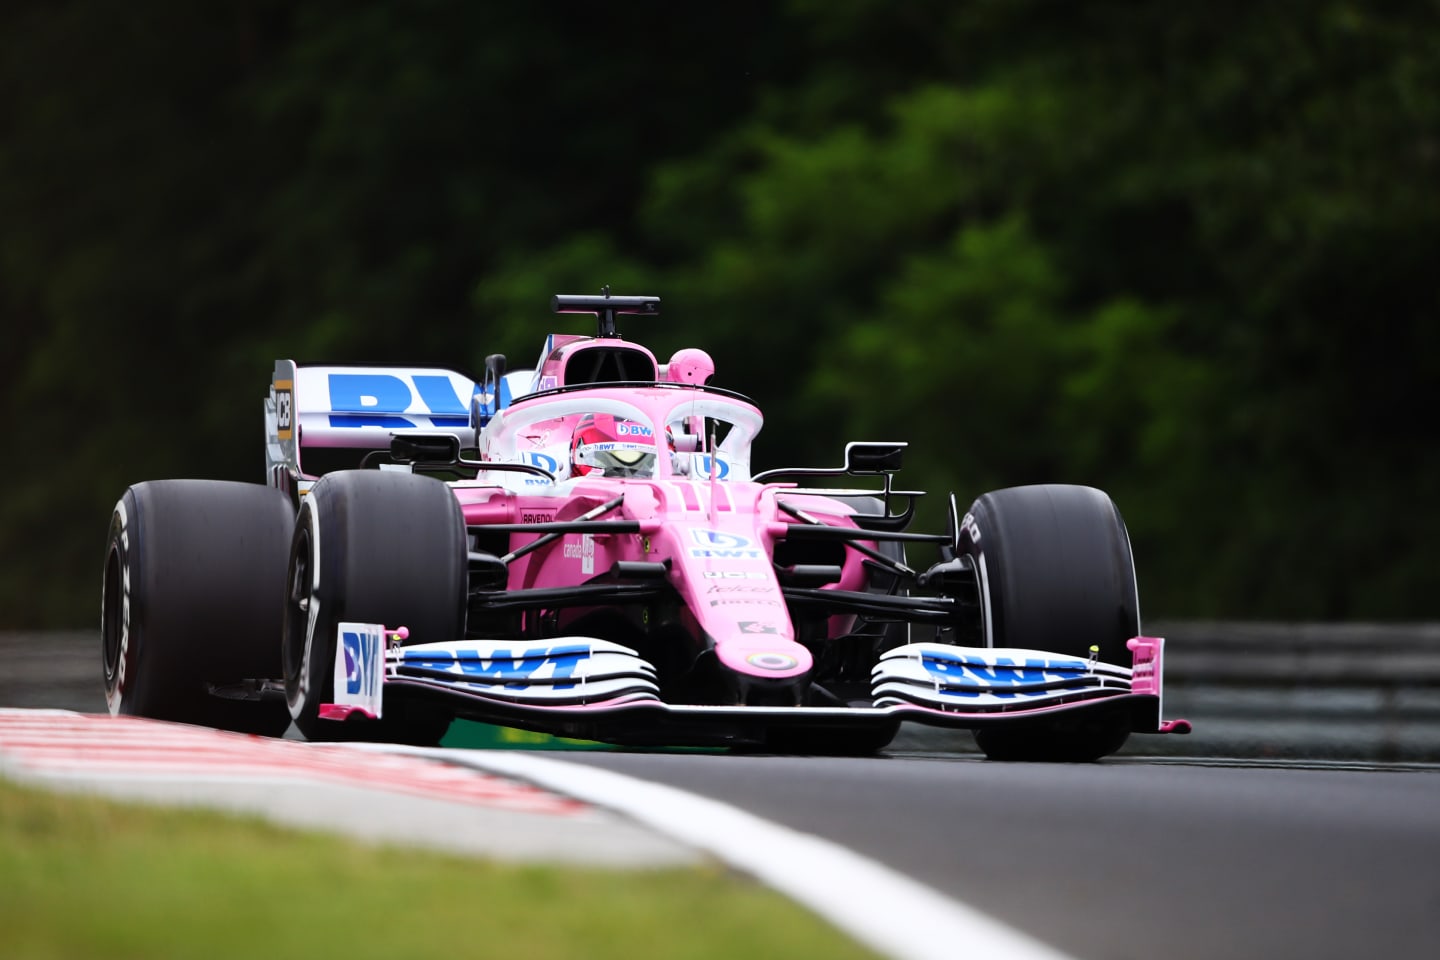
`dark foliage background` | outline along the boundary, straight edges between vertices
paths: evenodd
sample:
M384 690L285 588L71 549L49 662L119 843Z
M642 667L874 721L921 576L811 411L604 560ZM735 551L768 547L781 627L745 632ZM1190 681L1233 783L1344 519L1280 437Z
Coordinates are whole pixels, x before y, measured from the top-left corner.
M1440 453L1431 391L1440 378L1440 3L1321 0L1194 4L1001 0L765 4L330 2L11 2L0 8L0 377L10 444L0 492L0 627L92 625L108 511L128 483L176 475L262 480L260 403L274 358L432 362L476 370L491 351L529 363L545 331L570 328L547 312L551 293L614 289L664 297L664 319L632 334L664 353L702 345L717 357L720 383L754 395L770 413L757 462L835 462L847 438L911 439L907 483L968 499L992 487L1056 479L1110 490L1131 525L1148 617L1434 618Z

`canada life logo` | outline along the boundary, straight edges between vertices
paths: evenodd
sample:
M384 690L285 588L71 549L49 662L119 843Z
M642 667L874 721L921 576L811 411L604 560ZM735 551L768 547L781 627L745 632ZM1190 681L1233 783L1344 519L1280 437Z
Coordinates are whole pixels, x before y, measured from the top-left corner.
M692 529L690 533L695 544L690 551L691 556L704 559L758 559L763 555L760 550L753 547L751 541L744 537L712 530Z

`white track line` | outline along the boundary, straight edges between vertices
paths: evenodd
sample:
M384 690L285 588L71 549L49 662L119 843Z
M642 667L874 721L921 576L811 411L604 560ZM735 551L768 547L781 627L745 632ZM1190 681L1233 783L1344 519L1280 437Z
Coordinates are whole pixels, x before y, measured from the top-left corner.
M414 748L352 743L351 748L430 757L516 778L621 813L663 834L711 854L800 903L861 942L896 960L956 960L963 957L1004 958L1008 960L1068 960L1068 955L969 906L837 844L762 819L730 805L674 788L597 768L522 753Z

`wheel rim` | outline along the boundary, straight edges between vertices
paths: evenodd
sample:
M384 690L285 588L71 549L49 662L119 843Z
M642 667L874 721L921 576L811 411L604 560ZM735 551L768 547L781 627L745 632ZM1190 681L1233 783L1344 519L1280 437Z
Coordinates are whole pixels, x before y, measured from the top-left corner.
M102 640L106 687L113 687L118 676L125 623L125 606L123 559L117 546L112 545L107 557L102 599Z
M287 690L299 692L305 666L306 638L308 634L311 609L316 600L314 593L314 582L311 574L310 539L308 529L298 528L287 579L286 620L283 636L282 652L284 672Z

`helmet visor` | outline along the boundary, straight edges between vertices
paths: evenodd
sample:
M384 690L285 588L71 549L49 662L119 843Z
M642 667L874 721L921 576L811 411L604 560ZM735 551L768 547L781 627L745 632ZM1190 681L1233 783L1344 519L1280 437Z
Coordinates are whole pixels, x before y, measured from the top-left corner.
M591 468L591 474L607 477L635 477L648 478L654 476L656 461L656 448L652 445L617 442L587 444L580 446L576 455L577 462Z

